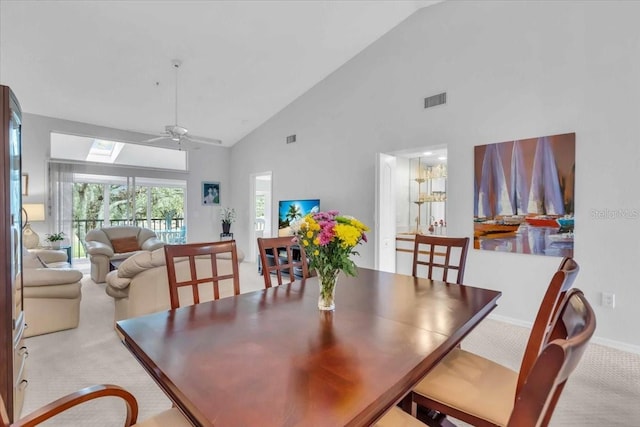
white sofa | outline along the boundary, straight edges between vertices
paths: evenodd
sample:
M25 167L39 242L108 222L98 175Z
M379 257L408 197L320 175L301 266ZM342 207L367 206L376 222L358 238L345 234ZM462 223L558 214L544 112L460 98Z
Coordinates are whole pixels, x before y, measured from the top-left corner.
M23 251L23 270L21 278L19 277L17 283L22 283L25 321L27 325L24 336L29 337L78 327L79 318L81 295L81 280L83 276L80 271L69 268L53 268L61 265L66 266L67 254L63 251L41 250Z
M106 227L89 231L85 237L86 247L90 259L91 267L91 279L97 283L103 283L110 268L111 261L125 259L140 251L151 251L163 247L165 243L159 239L152 230L135 226L116 226L112 227Z
M106 277L106 293L114 298L115 309L114 322L125 319L170 309L170 304L168 282L164 249L160 248L151 252L140 252L130 257L120 264L119 268L108 273ZM231 274L231 260L223 255L218 257L218 268L219 274ZM233 284L231 280L220 281L220 297L233 296ZM201 301L213 300L212 287L210 283L201 285L200 292ZM188 262L176 262L176 272L179 277L188 274L189 270ZM210 259L196 259L197 269L210 272ZM181 289L185 294L180 293L180 299L188 304L192 297L190 289ZM244 254L241 250L237 250L238 262L243 262ZM241 292L246 292L250 289L243 288L241 279L240 284Z

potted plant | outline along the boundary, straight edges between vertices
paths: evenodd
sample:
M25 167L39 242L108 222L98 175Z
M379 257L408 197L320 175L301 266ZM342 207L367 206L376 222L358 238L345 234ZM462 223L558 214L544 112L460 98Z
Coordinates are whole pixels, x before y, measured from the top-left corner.
M47 234L46 237L45 241L49 242L50 246L55 249L59 249L61 244L64 239L64 232L57 232L59 233Z
M222 224L223 234L230 234L230 229L231 223L235 221L236 215L235 209L231 208L222 208L220 212L220 217Z

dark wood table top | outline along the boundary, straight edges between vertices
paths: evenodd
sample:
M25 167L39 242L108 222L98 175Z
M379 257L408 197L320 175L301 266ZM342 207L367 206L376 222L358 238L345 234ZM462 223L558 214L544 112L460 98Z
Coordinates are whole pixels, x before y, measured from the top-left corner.
M449 351L496 306L500 292L360 268L358 277L340 276L337 287L335 312L320 312L317 308L318 282L315 276L305 281L117 322L117 327L124 337L124 343L174 402L196 425L224 427L231 426L369 426L403 396Z

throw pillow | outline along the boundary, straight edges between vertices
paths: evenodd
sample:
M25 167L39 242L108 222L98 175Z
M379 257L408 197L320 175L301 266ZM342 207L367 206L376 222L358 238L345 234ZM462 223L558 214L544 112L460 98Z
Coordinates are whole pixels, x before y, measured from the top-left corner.
M136 251L141 250L139 245L136 236L131 236L133 237L128 237L115 239L111 240L112 245L115 253L124 253Z

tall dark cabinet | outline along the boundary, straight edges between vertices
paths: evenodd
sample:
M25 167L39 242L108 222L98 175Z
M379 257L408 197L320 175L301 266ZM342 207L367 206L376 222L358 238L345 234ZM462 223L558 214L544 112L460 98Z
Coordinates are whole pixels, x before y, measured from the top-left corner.
M0 172L0 197L2 201L0 208L0 357L0 393L7 407L7 411L11 420L17 419L21 411L26 383L25 374L26 350L23 339L24 321L22 287L17 278L22 266L21 191L21 125L22 119L20 106L17 99L9 87L0 85L0 145L1 149Z

